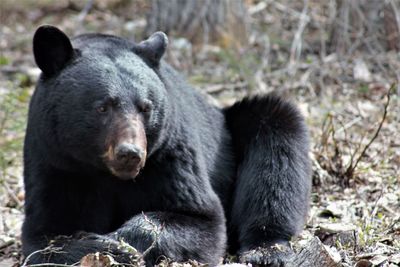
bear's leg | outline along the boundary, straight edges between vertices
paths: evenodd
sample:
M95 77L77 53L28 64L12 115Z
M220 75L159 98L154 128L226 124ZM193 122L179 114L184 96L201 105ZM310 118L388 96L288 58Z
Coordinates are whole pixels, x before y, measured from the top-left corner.
M128 221L120 228L109 236L117 240L123 240L145 254L144 259L147 266L154 266L161 260L165 258L180 262L184 262L190 260L196 260L202 263L207 263L211 266L216 266L224 253L226 237L223 217L194 216L171 212L147 212L135 216Z
M71 265L78 264L82 257L90 253L100 252L110 255L118 262L122 264L130 264L135 261L135 256L128 252L120 249L120 243L104 235L104 236L91 233L86 233L82 232L74 236L59 236L53 237L50 241L40 237L24 238L23 252L26 257L25 260L25 264L32 265L41 264L45 267L47 262L50 265Z
M311 182L310 175L308 134L302 117L293 105L273 95L244 100L225 110L228 127L232 134L238 162L236 187L233 198L233 203L229 225L237 236L238 248L241 261L264 266L284 266L289 254L288 241L302 229L307 215ZM278 247L274 244L283 245L283 250Z

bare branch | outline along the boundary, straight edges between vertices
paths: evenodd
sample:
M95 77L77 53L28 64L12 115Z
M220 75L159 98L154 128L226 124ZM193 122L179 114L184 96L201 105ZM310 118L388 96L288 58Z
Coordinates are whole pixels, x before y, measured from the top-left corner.
M353 176L354 172L354 171L357 167L360 161L364 156L366 152L368 149L378 136L381 129L386 118L387 114L388 107L390 102L390 96L392 91L396 88L396 84L394 83L393 83L387 93L387 100L384 107L384 112L381 120L375 133L368 143L364 148L357 159L354 164L351 163L349 167L347 169L345 173L345 175L348 179Z

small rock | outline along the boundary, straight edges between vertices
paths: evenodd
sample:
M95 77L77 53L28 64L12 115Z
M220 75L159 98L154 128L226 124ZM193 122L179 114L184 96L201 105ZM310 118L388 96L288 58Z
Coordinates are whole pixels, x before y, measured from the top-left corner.
M324 224L320 224L319 227L320 231L322 231L328 233L338 233L352 231L356 230L356 226L352 225L352 224L334 223L322 223Z
M356 267L371 267L372 265L372 263L368 260L363 259L359 261L358 261L355 266Z
M366 82L370 82L371 80L371 73L368 68L368 67L364 61L360 59L356 59L355 64L353 70L353 75L355 79L361 81Z

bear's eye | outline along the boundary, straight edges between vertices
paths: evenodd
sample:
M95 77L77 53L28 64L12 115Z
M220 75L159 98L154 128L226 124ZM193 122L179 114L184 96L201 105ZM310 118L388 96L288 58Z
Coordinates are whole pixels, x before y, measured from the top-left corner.
M112 104L115 108L116 107L120 108L121 106L121 101L118 99L114 99L112 100Z
M141 103L139 107L139 111L143 113L148 113L152 110L152 106L151 102L147 101L146 101L142 103Z
M108 109L107 106L103 105L98 107L96 108L98 109L96 109L98 113L106 113Z

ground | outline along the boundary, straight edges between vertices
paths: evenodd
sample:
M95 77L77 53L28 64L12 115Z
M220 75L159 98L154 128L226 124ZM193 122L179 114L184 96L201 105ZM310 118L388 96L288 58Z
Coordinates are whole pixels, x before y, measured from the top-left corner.
M231 48L228 43L201 45L190 44L183 36L171 35L167 60L186 75L191 83L200 90L211 95L210 100L221 106L230 104L245 95L265 93L275 90L289 97L299 105L309 125L312 138L313 178L313 190L311 207L307 226L300 236L292 241L296 250L306 247L309 240L316 236L323 242L334 260L344 266L398 266L400 262L400 126L400 91L399 82L400 52L378 50L373 47L368 50L356 45L352 52L344 56L325 49L329 34L329 17L324 6L316 1L311 1L305 17L301 6L291 6L285 1L266 2L248 1L250 17L249 44L241 48ZM17 266L24 263L20 253L20 228L23 220L22 149L28 104L39 72L33 61L31 43L34 30L41 24L54 24L72 35L84 32L101 31L140 40L146 21L144 14L150 3L146 1L137 1L133 4L114 0L100 1L84 16L80 1L21 1L3 0L0 9L0 239L0 266Z

